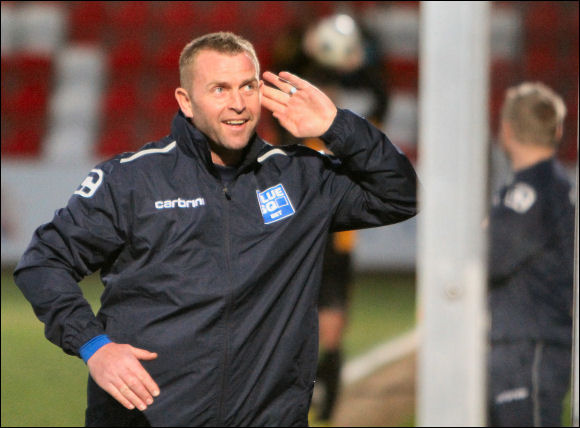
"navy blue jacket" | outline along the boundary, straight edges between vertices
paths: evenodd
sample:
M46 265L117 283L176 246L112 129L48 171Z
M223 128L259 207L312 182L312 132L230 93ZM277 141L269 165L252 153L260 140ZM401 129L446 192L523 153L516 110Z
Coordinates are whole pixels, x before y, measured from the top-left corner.
M46 336L69 354L77 355L81 346L96 335L107 334L112 340L159 353L158 359L142 363L160 387L161 394L143 414L152 426L283 426L306 425L317 362L317 300L324 246L330 231L379 226L399 222L416 214L416 175L408 159L376 128L351 112L341 110L323 138L340 162L302 146L273 147L254 135L232 182L224 186L212 162L206 138L180 113L174 119L170 136L98 165L52 221L39 228L16 269L15 280L46 327ZM90 380L86 423L119 425L130 413ZM105 286L100 313L95 317L76 283L84 276L99 269Z
M511 183L500 191L490 216L490 258L489 262L490 288L489 302L492 320L491 341L538 340L570 347L572 336L572 304L574 256L574 211L572 186L561 164L552 158L517 173Z

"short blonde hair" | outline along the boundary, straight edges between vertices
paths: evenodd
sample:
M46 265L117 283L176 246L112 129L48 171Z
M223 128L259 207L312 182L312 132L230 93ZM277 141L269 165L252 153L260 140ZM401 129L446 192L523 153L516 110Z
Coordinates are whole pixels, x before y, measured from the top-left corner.
M198 53L203 50L211 50L226 54L234 55L245 52L249 55L255 66L258 77L260 72L259 62L254 48L252 43L242 37L229 32L217 32L204 35L197 38L188 43L184 48L181 53L179 61L180 83L183 88L190 89L193 80L191 63L193 64Z
M507 90L501 113L501 118L511 124L516 139L522 143L552 147L557 147L561 135L560 131L566 114L566 108L562 98L547 86L539 82L525 82Z

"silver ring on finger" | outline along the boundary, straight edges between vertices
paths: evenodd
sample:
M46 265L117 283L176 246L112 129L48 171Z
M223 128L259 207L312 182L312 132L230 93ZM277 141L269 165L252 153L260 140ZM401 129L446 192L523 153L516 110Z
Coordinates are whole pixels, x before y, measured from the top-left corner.
M289 91L289 95L291 96L297 92L297 88L292 86Z

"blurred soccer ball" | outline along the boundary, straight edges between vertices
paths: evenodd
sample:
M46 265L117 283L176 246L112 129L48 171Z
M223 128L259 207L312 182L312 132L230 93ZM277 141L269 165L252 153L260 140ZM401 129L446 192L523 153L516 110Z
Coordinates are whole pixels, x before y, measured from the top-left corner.
M304 51L321 64L325 66L337 69L345 72L352 71L358 68L362 65L364 58L364 54L361 36L358 26L350 16L343 14L338 14L321 20L313 27L308 30L304 38Z

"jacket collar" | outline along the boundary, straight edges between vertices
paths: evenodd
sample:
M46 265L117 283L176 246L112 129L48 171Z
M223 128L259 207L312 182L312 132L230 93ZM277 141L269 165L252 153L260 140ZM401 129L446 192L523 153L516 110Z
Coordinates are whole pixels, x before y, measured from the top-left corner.
M212 160L207 136L197 129L189 119L179 110L172 122L171 129L171 135L175 138L180 149L188 156L199 159L208 167L211 172L215 175L215 171ZM237 175L259 164L257 160L261 153L267 150L269 146L266 142L264 142L255 132L245 149L242 160L238 166Z

